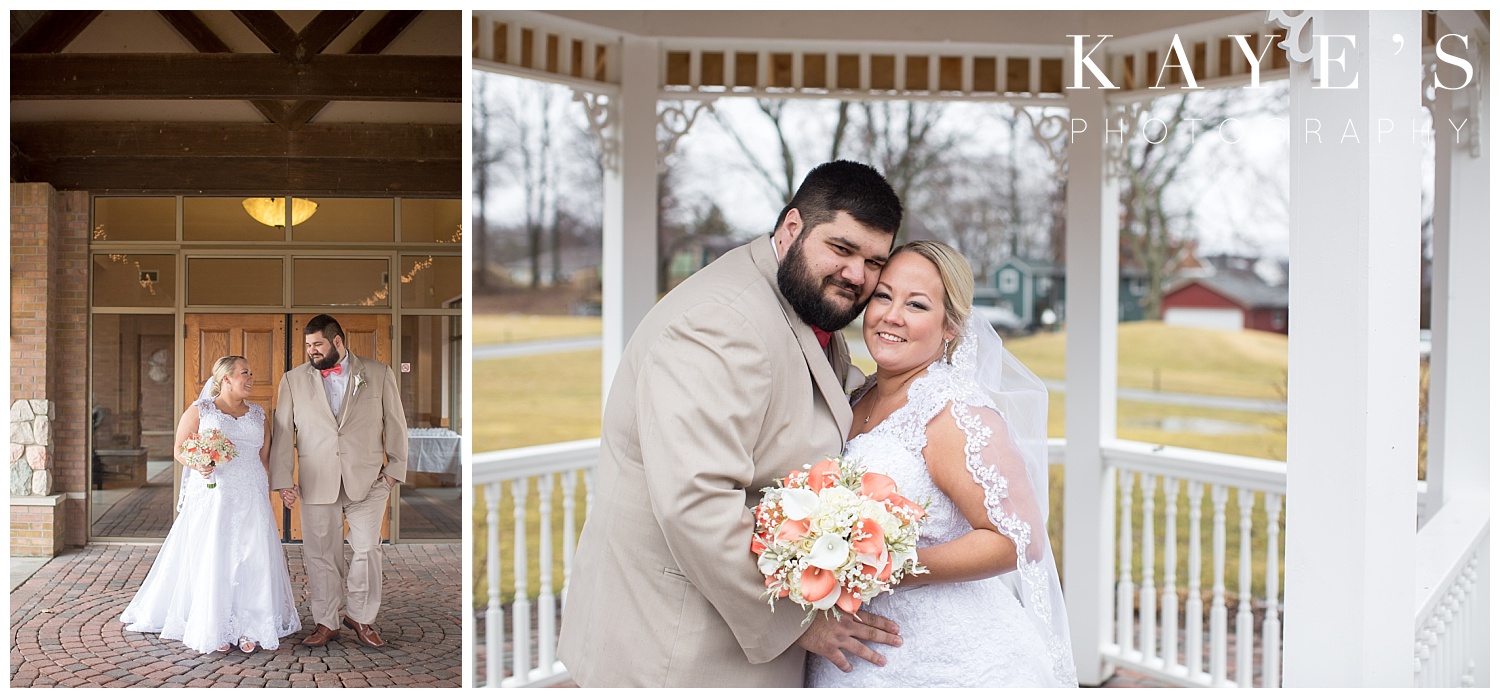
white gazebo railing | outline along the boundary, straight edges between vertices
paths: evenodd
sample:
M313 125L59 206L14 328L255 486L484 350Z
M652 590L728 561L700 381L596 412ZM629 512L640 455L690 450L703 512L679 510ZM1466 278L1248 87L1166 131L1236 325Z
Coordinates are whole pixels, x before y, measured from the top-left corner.
M585 495L585 517L592 504L593 476L599 453L598 438L480 454L475 455L473 484L483 489L487 515L483 529L486 542L485 676L483 685L491 687L530 687L555 685L568 679L567 669L555 659L557 621L572 568L573 549L577 539L577 488L581 478ZM515 582L511 609L510 652L505 651L507 635L502 599L500 539L502 532L513 536L511 568ZM553 575L553 497L559 483L562 503L562 593L559 597ZM539 539L535 564L529 559L531 496L534 491ZM512 511L501 511L503 485L508 485ZM540 582L534 593L528 590L528 579L534 569ZM504 665L505 654L510 654L509 677Z
M1119 514L1114 638L1101 652L1110 661L1179 686L1279 686L1281 582L1280 520L1286 484L1286 465L1282 462L1116 440L1104 448L1104 465L1116 471ZM1231 527L1238 527L1237 611L1231 628L1226 604L1227 536ZM1263 596L1264 615L1258 634L1252 611L1252 556L1264 553ZM1210 505L1209 523L1211 592L1206 608L1202 591L1204 504ZM1264 551L1251 550L1255 507L1264 509ZM1186 545L1186 578L1179 583L1178 547ZM1238 511L1237 521L1226 520L1231 488ZM1186 503L1187 530L1179 529L1179 505ZM1260 681L1256 681L1254 651L1261 648ZM1162 559L1162 580L1156 582L1158 549ZM1229 662L1231 639L1234 649L1232 681ZM1134 499L1141 501L1141 515L1134 514ZM1134 545L1137 520L1140 532L1140 545ZM1158 498L1165 510L1157 517ZM1163 528L1158 539L1158 517Z
M1120 512L1129 513L1138 480L1142 492L1166 492L1164 534L1159 547L1155 533L1155 497L1142 497L1144 516L1123 516L1101 522L1120 533L1116 606L1116 632L1102 652L1110 661L1176 684L1187 686L1252 685L1251 648L1256 642L1250 607L1250 509L1245 499L1258 496L1266 510L1265 616L1259 629L1263 656L1261 685L1278 685L1280 557L1278 516L1285 487L1284 463L1128 442L1114 442L1106 449L1104 463L1119 475ZM572 562L578 481L590 489L600 441L593 439L475 455L474 485L483 489L487 518L481 534L487 542L484 675L475 684L508 687L556 685L569 679L566 669L555 660L556 623ZM1225 504L1229 488L1237 489L1240 505L1239 609L1231 635L1225 616ZM1212 532L1216 552L1208 562L1216 583L1206 608L1197 582L1203 566L1199 530L1204 501L1213 501ZM562 483L562 585L553 576L553 494ZM500 570L508 563L516 581L507 624ZM1184 535L1188 541L1187 580L1178 585L1176 551ZM1188 506L1189 529L1179 535L1177 507L1184 498ZM1051 461L1061 464L1066 448L1062 439L1049 441ZM1237 650L1233 682L1227 679L1226 655L1232 639ZM1167 570L1158 589L1153 572L1159 548ZM509 561L498 555L502 535L515 541ZM532 513L536 515L537 555L528 554ZM1179 585L1187 591L1179 635ZM1139 546L1128 545L1137 524L1144 535ZM510 494L508 511L501 508L502 484ZM533 590L525 580L534 576L542 582ZM1137 546L1141 552L1139 572L1134 562ZM1211 631L1203 633L1206 610Z
M1482 498L1462 497L1449 500L1418 532L1414 563L1417 576L1414 670L1414 685L1418 687L1469 687L1489 685L1489 649L1488 632L1490 575L1489 570L1489 514L1487 501Z

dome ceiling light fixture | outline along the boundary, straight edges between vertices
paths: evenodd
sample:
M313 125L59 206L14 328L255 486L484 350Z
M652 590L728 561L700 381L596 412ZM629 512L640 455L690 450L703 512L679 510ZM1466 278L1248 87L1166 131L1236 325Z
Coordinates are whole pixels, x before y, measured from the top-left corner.
M248 198L243 200L242 204L248 214L257 221L270 227L283 228L286 221L286 197L274 198ZM295 226L301 224L313 215L318 207L317 203L308 199L292 198L292 216L291 225Z

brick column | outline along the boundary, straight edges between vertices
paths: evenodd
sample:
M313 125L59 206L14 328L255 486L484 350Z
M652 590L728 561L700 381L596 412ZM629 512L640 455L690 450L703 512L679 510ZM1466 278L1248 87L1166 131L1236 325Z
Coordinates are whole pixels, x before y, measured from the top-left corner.
M87 433L88 426L87 381L88 349L87 342L88 198L86 192L57 192L48 184L13 184L11 194L11 431L10 488L12 515L12 554L50 556L61 550L63 543L81 545L86 541Z

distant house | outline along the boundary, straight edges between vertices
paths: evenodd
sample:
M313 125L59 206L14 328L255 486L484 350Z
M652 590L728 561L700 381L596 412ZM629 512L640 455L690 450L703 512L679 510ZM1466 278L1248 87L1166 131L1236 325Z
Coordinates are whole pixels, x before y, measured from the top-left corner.
M1210 275L1184 279L1170 286L1164 294L1162 302L1163 321L1169 325L1201 327L1232 330L1251 329L1286 334L1288 325L1288 288L1283 285L1271 285L1250 269L1234 268L1220 268Z
M1044 310L1053 309L1059 323L1063 320L1066 297L1065 266L1042 260L1012 258L999 265L991 276L988 286L981 286L975 289L975 303L1009 309L1028 327L1035 327L1041 324L1040 318ZM1143 302L1148 292L1149 284L1146 272L1138 268L1126 267L1121 269L1119 283L1119 322L1138 321L1144 319Z

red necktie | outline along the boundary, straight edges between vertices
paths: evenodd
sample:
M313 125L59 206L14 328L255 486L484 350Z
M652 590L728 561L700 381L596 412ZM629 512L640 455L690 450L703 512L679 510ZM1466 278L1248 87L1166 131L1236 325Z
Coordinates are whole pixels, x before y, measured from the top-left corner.
M811 327L821 347L826 350L831 338L831 333L815 326Z
M323 377L327 378L330 374L341 375L342 371L342 364L338 364L333 367L328 369L321 369L321 373Z

